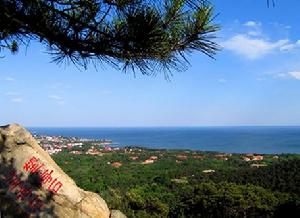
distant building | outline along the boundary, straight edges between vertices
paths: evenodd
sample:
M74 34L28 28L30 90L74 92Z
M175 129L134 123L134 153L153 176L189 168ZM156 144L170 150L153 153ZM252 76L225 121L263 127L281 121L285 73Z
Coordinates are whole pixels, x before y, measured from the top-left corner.
M243 157L243 160L247 162L252 160L248 157Z
M111 167L112 166L116 168L118 168L122 166L122 163L120 162L113 162L115 163L111 163Z
M69 153L73 154L78 155L82 154L82 151L72 151Z
M193 155L192 157L195 159L204 159L204 156L200 155Z
M70 145L73 147L77 146L81 147L83 144L84 143L78 142L74 143L70 143Z
M228 154L219 154L215 155L216 158L220 160L228 160Z
M112 151L113 149L109 146L105 146L104 149L106 151Z
M179 184L187 184L188 182L188 181L186 177L180 179L174 178L176 179L171 179L171 181Z
M159 158L156 156L152 156L148 159L153 160L157 160Z
M62 149L58 148L52 148L47 150L46 151L51 155L52 155L56 153L58 153L62 151Z
M257 168L261 167L265 167L268 165L266 164L252 164L249 166Z
M143 160L142 164L153 164L154 162L154 160L148 159L144 161Z
M138 160L140 158L137 156L128 157L132 160Z
M187 158L187 155L177 155L176 158L180 160L187 160L188 156Z
M85 154L90 155L95 155L102 156L103 154L101 152L94 148L94 146L91 146L91 148L87 150Z
M249 154L247 154L244 158L243 156L243 160L246 161L259 161L264 159L264 156L260 155L252 155L252 156Z
M253 161L257 160L255 161L262 160L265 158L261 155L255 155L257 156L253 156L252 159Z
M209 169L208 170L204 170L201 172L206 173L214 173L215 171L216 170Z

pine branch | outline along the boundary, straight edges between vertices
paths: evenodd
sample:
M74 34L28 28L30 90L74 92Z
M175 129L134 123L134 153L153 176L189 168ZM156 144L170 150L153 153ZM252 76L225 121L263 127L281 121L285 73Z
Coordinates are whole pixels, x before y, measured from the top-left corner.
M60 63L66 59L73 63L86 67L92 61L107 62L116 65L123 64L123 69L138 69L144 74L150 74L157 69L165 71L172 69L181 70L187 62L184 54L196 50L212 58L218 49L218 45L214 42L215 34L220 28L213 24L213 9L207 1L201 0L164 0L159 1L141 0L0 0L0 43L6 41L15 41L21 44L23 39L38 40L46 45L49 49L49 53L53 55L53 60Z

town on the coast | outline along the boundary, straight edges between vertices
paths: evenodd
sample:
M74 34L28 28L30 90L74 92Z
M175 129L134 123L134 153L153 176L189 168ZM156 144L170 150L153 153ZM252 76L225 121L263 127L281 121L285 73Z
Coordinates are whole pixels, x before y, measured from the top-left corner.
M111 139L91 139L76 137L55 136L43 135L36 135L35 133L34 137L43 149L47 151L51 155L53 155L62 152L66 152L73 155L80 155L103 156L111 153L118 154L125 154L129 155L129 161L136 162L145 165L152 164L161 159L167 158L165 157L163 149L152 149L144 148L140 146L116 146ZM268 166L262 160L275 160L279 159L279 155L270 155L249 153L245 154L238 154L214 152L202 152L187 150L174 150L174 161L179 164L189 159L203 159L212 158L218 160L226 161L233 157L251 163L250 167L258 168ZM124 163L117 161L119 162L107 162L108 165L117 168L121 167ZM212 173L216 170L210 169L202 170L203 173ZM149 157L145 156L145 152L150 151ZM157 154L153 156L153 152Z

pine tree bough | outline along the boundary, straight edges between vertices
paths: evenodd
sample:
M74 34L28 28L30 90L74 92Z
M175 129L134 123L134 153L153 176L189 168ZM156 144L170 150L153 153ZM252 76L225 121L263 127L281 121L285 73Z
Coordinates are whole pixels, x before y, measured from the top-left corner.
M163 69L182 69L187 61L185 57L188 52L198 50L211 57L217 52L218 46L215 41L215 33L219 30L219 26L213 23L214 16L211 4L204 0L83 0L0 0L0 49L8 49L15 53L19 46L31 40L38 40L46 46L54 61L60 63L67 60L85 67L91 62L96 63L106 62L118 67L138 69L144 74L150 74L158 68Z

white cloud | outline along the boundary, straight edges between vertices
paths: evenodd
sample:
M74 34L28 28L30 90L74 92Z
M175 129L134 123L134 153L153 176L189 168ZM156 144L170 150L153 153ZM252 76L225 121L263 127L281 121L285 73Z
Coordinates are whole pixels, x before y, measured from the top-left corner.
M257 36L261 35L261 32L257 31L249 31L247 34L250 36Z
M253 21L249 21L245 23L244 22L244 26L250 27L254 27L261 26L261 24L262 23Z
M70 89L71 87L71 85L62 83L61 82L57 82L57 83L52 84L47 87L51 89L52 89L56 91L56 90L61 91L65 89Z
M64 99L60 96L56 95L49 95L48 97L55 100L59 100L60 101Z
M249 21L243 24L243 25L249 28L247 28L247 35L252 36L261 36L262 34L262 24L261 22Z
M273 78L280 79L290 79L288 78L293 79L300 80L300 71L290 71L288 72L281 72L274 74L273 73Z
M54 100L56 104L60 105L64 105L65 103L64 98L58 95L52 94L53 95L49 95L48 97L53 100Z
M299 80L300 80L300 71L293 71L286 73L293 78Z
M287 51L291 50L295 48L296 44L287 44L285 45L284 45L281 47L280 48L281 51Z
M5 80L7 81L11 81L9 82L14 81L15 81L15 79L11 77L6 77Z
M19 98L12 98L11 101L15 103L19 103L23 102L23 99L18 97Z
M299 40L294 43L289 43L285 45L280 48L281 51L289 51L300 47L300 40Z
M300 44L299 40L295 43L290 43L288 39L284 39L272 42L262 38L254 38L247 35L241 34L237 34L231 38L221 44L224 48L232 51L239 55L241 55L249 59L256 59L266 55L267 54L277 51L288 51L295 48L299 46L300 48Z
M217 81L221 83L226 83L228 81L226 79L222 78Z
M274 75L274 79L275 78L285 79L288 75L287 73L281 73L283 72L279 73L278 73Z
M7 92L5 93L4 94L4 95L9 96L17 96L21 94L17 92Z

